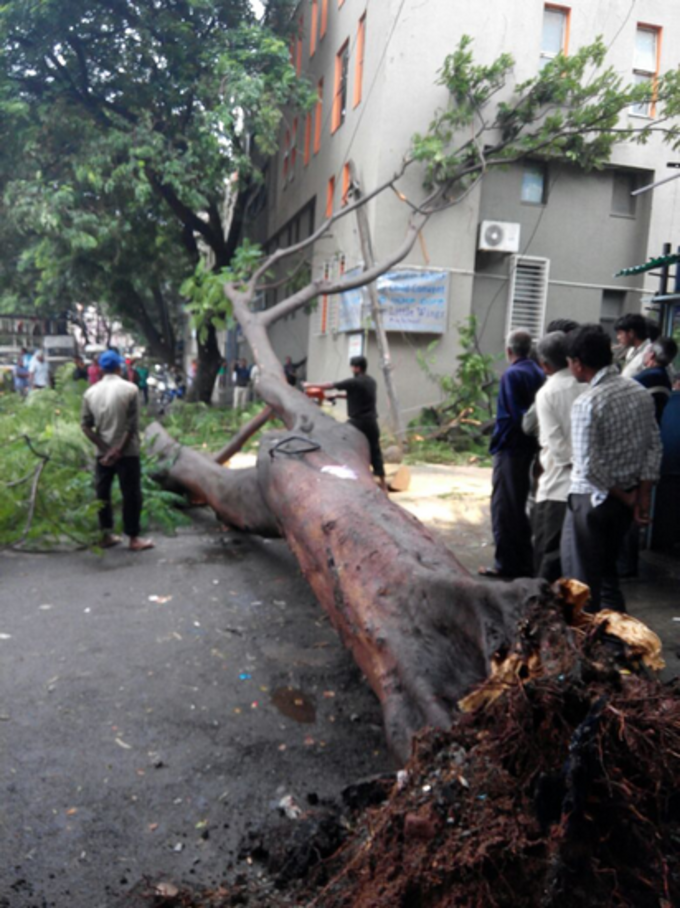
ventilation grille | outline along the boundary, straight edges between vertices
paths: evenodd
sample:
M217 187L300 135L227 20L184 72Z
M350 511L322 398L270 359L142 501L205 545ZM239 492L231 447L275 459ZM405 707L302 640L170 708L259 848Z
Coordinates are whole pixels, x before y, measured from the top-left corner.
M508 332L520 328L527 330L534 339L539 339L544 329L550 263L548 259L513 255L510 261L510 284L507 327Z

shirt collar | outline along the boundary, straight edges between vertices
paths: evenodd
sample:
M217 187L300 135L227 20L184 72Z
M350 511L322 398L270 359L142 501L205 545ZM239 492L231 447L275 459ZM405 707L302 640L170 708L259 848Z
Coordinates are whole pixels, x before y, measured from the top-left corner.
M589 383L592 388L600 383L608 377L618 375L617 367L612 364L598 371Z

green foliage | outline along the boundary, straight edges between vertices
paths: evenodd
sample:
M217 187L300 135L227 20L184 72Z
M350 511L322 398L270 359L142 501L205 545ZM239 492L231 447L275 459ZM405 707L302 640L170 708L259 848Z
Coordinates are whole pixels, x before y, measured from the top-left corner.
M202 259L198 264L192 275L183 282L180 291L186 300L185 309L191 316L193 326L204 336L210 322L219 330L235 325L231 304L224 292L224 284L228 282L238 286L244 284L252 274L262 259L262 250L260 246L245 239L234 254L230 266L219 270L210 269Z
M80 430L80 405L87 383L71 381L72 366L66 365L59 370L55 388L32 392L25 401L13 392L0 394L0 445L3 467L0 483L0 545L22 544L31 549L45 549L58 545L96 546L98 538L97 504L94 498L93 477L94 456L91 445ZM143 453L142 460L143 489L145 500L142 521L145 527L152 525L169 532L188 520L176 507L183 501L180 497L163 491L151 479L154 463Z
M232 436L262 408L261 403L253 402L249 407L239 410L209 407L204 404L177 401L163 420L164 428L180 443L191 447L204 449L210 452L215 452L221 449ZM243 448L244 452L256 450L260 436L258 432ZM280 424L276 421L270 421L266 427L267 431Z
M480 453L486 448L480 429L493 418L498 382L494 366L499 357L481 353L477 340L477 322L475 316L469 316L458 328L462 350L457 357L457 366L454 375L434 371L434 353L439 341L429 344L426 354L419 350L417 357L420 366L430 379L438 385L444 396L443 402L435 408L424 411L419 420L419 428L427 430L430 425L438 436L443 431L450 436L455 449Z
M438 112L427 133L413 138L413 157L425 165L425 186L465 189L491 166L500 166L529 156L562 159L585 169L603 168L615 144L630 139L644 144L661 122L665 140L675 147L680 139L679 127L666 121L680 112L680 75L675 71L663 75L657 83L626 84L612 66L605 67L606 49L601 38L568 56L559 54L528 81L511 86L514 59L504 52L491 65L476 65L473 61L471 37L463 36L456 50L445 59L438 82L449 90L451 100L447 109ZM632 105L658 101L657 119L640 126L625 119Z
M106 4L68 0L33 3L13 0L0 5L0 125L4 137L0 152L0 309L28 309L37 304L64 307L94 299L144 333L148 344L171 348L172 328L179 310L179 285L192 274L200 255L198 235L218 269L231 265L248 195L260 186L265 159L275 151L284 107L303 110L313 103L313 92L291 65L286 38L255 19L249 0L214 0L140 5L132 0ZM267 5L267 22L278 26L289 12L287 0L272 0ZM224 218L229 194L231 220Z

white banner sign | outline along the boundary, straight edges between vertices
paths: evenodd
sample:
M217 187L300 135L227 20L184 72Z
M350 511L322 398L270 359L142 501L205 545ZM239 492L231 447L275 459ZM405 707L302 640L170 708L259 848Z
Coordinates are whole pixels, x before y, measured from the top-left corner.
M385 329L389 331L441 334L446 332L449 288L449 273L445 271L425 271L405 269L386 273L377 280L378 295ZM339 330L344 332L373 328L367 288L361 288L341 294L339 320Z

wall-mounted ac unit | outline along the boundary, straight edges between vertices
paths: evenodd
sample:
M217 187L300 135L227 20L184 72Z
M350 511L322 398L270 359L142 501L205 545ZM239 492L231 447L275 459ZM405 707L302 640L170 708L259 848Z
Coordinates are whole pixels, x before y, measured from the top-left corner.
M480 225L478 247L480 251L504 253L518 253L520 246L520 224L516 223L500 221L483 221Z

